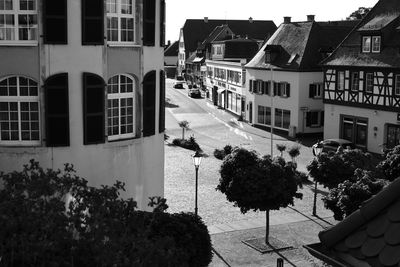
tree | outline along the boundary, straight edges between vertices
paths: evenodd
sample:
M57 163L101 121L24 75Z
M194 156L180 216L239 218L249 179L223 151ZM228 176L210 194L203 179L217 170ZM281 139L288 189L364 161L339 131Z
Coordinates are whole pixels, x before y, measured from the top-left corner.
M367 171L362 171L361 169L357 169L354 174L354 177L341 183L335 188L331 189L328 195L322 198L324 202L326 208L330 209L334 214L334 218L337 220L343 220L344 217L346 217L358 209L362 203L383 189L384 186L388 184L388 182L384 180L374 178L372 173Z
M235 206L239 207L241 212L245 213L250 210L258 211L266 211L266 233L265 242L268 243L269 237L269 210L277 210L294 204L294 198L301 198L303 194L297 193L298 187L301 187L301 182L293 164L291 162L287 162L281 157L272 158L268 155L261 158L253 151L249 151L243 148L235 148L232 153L226 156L221 166L220 173L221 177L218 185L216 189L225 194L228 201L233 202Z
M352 12L348 18L347 16L347 20L359 20L365 17L367 13L371 10L371 8L359 7L356 11Z
M384 178L390 181L392 181L397 178L400 177L400 144L392 149L387 150L385 153L385 159L378 164L377 166L377 170L378 170L382 173L383 177Z
M278 150L279 152L280 150L280 156L283 157L283 153L286 149L286 145L282 144L276 144L276 146Z
M365 153L359 149L351 150L346 149L344 150L339 149L335 152L321 153L318 157L314 158L311 163L306 167L309 172L309 175L313 177L317 182L330 189L336 188L341 183L347 180L350 180L354 176L354 171L358 168L372 171L375 167L373 164L371 154Z
M177 124L182 128L182 140L186 139L185 138L185 130L188 130L189 128L189 122L185 120L181 121Z
M297 158L300 154L300 145L298 144L296 144L291 147L290 148L288 151L289 156L291 157L293 163L294 162L295 164L296 160L296 156Z

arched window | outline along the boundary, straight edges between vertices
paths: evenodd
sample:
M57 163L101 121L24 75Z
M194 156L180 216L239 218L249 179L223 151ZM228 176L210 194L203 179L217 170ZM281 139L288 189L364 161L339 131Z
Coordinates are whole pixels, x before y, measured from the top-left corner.
M108 140L113 140L131 138L135 136L135 132L134 117L135 119L134 94L135 82L132 76L119 74L114 76L109 79L107 87L107 130Z
M143 136L150 136L155 134L155 116L156 98L155 100L156 92L156 71L153 70L147 73L144 78L143 83Z
M0 80L0 144L9 145L35 145L40 144L40 121L38 85L36 81L22 76L13 76Z

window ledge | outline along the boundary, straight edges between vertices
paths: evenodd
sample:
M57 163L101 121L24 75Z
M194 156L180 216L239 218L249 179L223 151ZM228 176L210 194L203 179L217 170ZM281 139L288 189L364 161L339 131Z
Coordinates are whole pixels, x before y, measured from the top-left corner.
M31 42L14 41L0 41L0 46L25 46L25 47L29 46L33 47L34 46L38 46L38 42L37 41Z
M0 145L1 149L0 154L4 153L5 154L11 153L16 154L34 154L46 152L48 151L48 147L38 146L18 146L4 145Z
M104 148L111 148L128 146L138 144L143 143L143 138L135 137L128 139L124 139L108 141L108 142L104 144Z
M113 42L108 42L107 45L109 47L135 47L139 48L143 46L140 45L135 43L129 43Z

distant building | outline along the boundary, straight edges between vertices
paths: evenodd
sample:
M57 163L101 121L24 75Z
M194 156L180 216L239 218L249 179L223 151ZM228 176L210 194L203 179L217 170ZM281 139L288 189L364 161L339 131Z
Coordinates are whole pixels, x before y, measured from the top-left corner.
M135 197L140 208L147 208L148 196L163 196L164 144L164 32L165 5L164 0L111 1L97 0L34 0L28 1L15 0L0 2L0 20L5 18L6 23L0 23L0 108L0 171L7 172L21 169L32 157L46 168L63 168L63 163L73 163L79 175L88 179L90 185L112 184L117 179L127 184L123 197Z
M353 141L358 147L380 154L383 148L390 148L400 144L400 56L399 52L400 42L400 3L396 0L380 0L341 44L323 63L325 69L324 86L325 122L324 138L341 138Z
M324 123L324 109L322 100L323 92L323 69L318 63L332 52L335 48L352 29L358 21L346 21L316 22L313 15L309 15L306 22L291 22L290 17L285 17L284 21L254 57L246 66L246 100L245 119L250 123L261 128L270 129L272 124L275 130L293 137L299 134L305 134L322 132Z
M177 65L178 61L179 43L180 42L176 41L175 42L167 47L164 52L164 66L166 74L168 78L174 78L176 74Z
M276 26L272 20L264 21L254 20L251 18L248 20L211 20L206 17L203 19L188 19L180 30L179 43L178 66L178 73L181 74L186 72L186 60L194 53L196 53L197 49L216 27L223 25L229 26L229 29L237 35L242 37L246 37L259 40L264 40L270 37L276 29Z

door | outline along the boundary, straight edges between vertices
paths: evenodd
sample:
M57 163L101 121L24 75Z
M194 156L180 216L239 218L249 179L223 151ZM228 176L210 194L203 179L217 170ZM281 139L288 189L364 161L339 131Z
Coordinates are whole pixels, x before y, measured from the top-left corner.
M387 126L386 143L386 147L388 148L392 148L400 144L400 125L389 125Z

